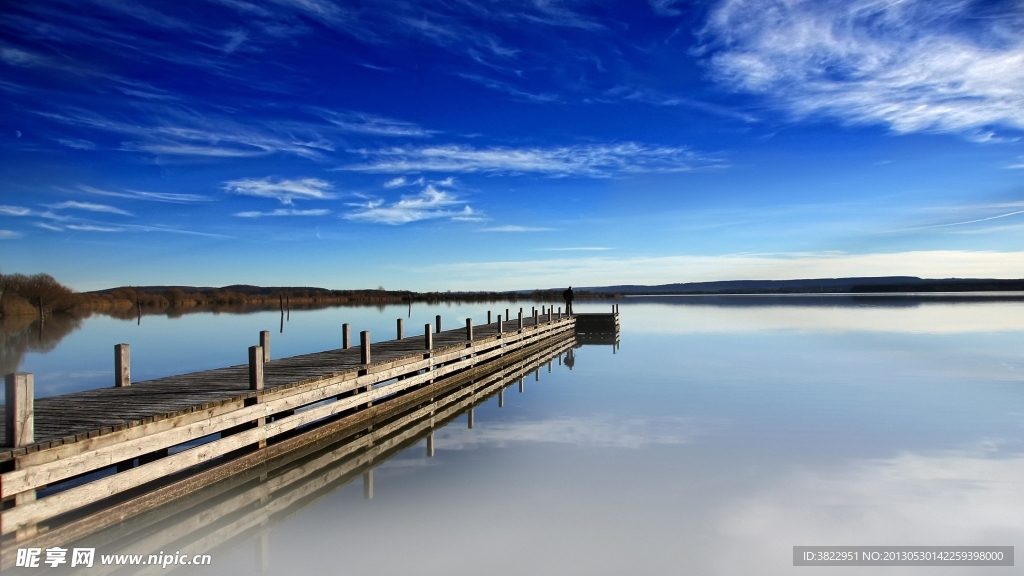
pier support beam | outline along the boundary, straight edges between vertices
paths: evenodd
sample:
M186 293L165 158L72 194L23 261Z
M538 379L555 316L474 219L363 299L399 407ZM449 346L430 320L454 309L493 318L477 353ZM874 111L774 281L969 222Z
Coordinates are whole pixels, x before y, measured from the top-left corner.
M518 314L518 328L521 332L522 331L524 327L522 308L521 308Z
M519 393L523 393L524 391L524 379L519 377L518 386Z
M264 353L261 346L249 346L249 387L251 391L262 391L264 388ZM256 427L263 427L265 424L265 418L258 418L254 423ZM259 450L266 448L266 439L261 439L256 446ZM247 405L259 403L260 399L258 395L257 397L246 400Z
M500 389L498 395L498 407L501 408L504 406L504 389Z
M501 315L497 315L497 331L500 336L503 332L503 319Z
M360 331L360 363L368 366L371 362L370 333L369 331Z
M351 347L351 331L350 324L344 322L342 329L343 332L342 337L342 348L347 349Z
M431 324L427 323L424 330L424 346L425 350L432 350L433 346L433 340L431 330L432 327Z
M427 457L434 457L435 453L434 433L432 429L428 434L426 440Z
M436 315L436 327L435 332L439 334L441 333L442 329L441 315Z
M473 429L474 427L474 409L470 408L468 411L468 429Z
M5 382L6 401L5 406L5 437L7 446L16 448L34 443L34 375L30 373L15 373L6 375Z
M489 309L487 313L487 324L493 323L492 322L492 313Z
M400 340L404 339L404 319L398 317L397 322L397 339Z
M467 341L473 341L473 324L471 318L466 318L466 337Z
M370 469L363 474L363 488L364 498L368 500L373 499L373 471L374 470Z
M261 331L260 333L259 344L262 349L263 353L263 362L269 362L271 358L270 353L270 331Z
M122 343L114 345L115 363L115 387L126 387L130 386L130 346L126 343Z

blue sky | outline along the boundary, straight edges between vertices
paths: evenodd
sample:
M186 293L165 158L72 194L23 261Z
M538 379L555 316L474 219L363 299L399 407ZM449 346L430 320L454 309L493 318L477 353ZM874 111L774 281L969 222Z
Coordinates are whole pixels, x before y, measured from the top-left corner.
M1024 266L1024 10L1020 3L937 0L756 0L615 2L463 0L346 2L326 0L135 2L128 0L40 0L0 5L0 271L47 272L78 289L150 284L224 285L236 283L434 290L534 288L547 286L904 274L932 277L1022 277Z

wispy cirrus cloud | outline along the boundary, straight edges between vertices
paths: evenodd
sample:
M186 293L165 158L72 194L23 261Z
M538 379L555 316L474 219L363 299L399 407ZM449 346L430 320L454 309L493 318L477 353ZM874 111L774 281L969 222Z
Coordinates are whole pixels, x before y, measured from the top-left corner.
M505 82L476 74L462 73L457 73L457 76L496 91L502 92L518 100L537 103L549 103L559 101L559 95L548 92L537 93L524 90Z
M1024 130L1024 10L1018 2L986 7L966 0L912 0L879 2L875 0L726 0L713 10L703 31L709 66L719 81L738 90L763 94L798 118L816 114L837 118L847 123L888 125L896 133L929 131L961 133L978 141L993 141L997 127Z
M429 137L439 132L423 128L413 123L360 112L344 112L324 111L323 115L328 122L347 132L379 136L408 137Z
M100 232L108 233L121 232L127 230L122 227L95 225L93 224L70 224L65 227L71 230L79 231Z
M106 190L84 185L79 185L78 189L86 193L104 196L124 198L139 200L182 204L211 201L209 197L197 194L179 193L156 192L133 190L122 190L118 191Z
M1006 169L1024 169L1024 157L1018 157L1017 162L1005 166Z
M421 193L414 195L401 197L398 201L390 203L377 199L356 205L357 210L345 215L345 219L393 225L400 225L418 221L445 218L458 221L474 221L483 219L470 205L450 192L439 190L432 185L427 185Z
M14 239L21 238L23 234L19 232L10 230L0 229L0 240Z
M131 213L121 209L112 206L87 202L71 201L66 201L59 203L46 205L49 209L58 210L70 209L115 214L120 215L131 216Z
M32 210L25 207L5 205L0 205L0 215L15 216L28 216L33 214Z
M555 252L570 251L607 251L613 249L609 247L587 246L581 247L566 247L542 248L537 250L544 251L551 251Z
M275 199L286 205L292 205L295 200L321 200L334 198L334 194L330 192L333 187L330 183L317 178L283 179L262 178L262 179L249 178L229 181L224 183L223 188L231 193L235 194Z
M575 176L603 178L629 174L666 172L683 172L701 168L725 166L720 160L685 147L656 146L627 142L626 143L551 147L518 148L502 147L478 148L461 145L410 147L397 147L356 151L367 158L365 162L342 167L343 170L386 173L417 172L492 173L535 173L558 177Z
M288 216L321 216L329 214L331 211L327 209L310 209L306 210L290 209L274 209L276 210L263 212L259 211L249 211L236 213L235 216L240 217L249 218Z

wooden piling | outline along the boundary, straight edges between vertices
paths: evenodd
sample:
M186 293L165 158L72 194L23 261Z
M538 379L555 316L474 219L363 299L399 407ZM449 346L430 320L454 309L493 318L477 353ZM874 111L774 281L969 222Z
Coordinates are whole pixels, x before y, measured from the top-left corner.
M34 443L34 375L30 373L12 373L5 376L6 401L5 406L5 437L7 446L16 448L29 445Z
M351 335L350 324L344 322L343 326L342 343L342 349L347 349L351 347Z
M500 389L498 395L498 407L501 408L504 406L504 389Z
M259 340L263 353L263 362L269 362L271 358L270 353L270 331L261 331Z
M264 373L263 369L264 357L262 348L259 346L249 346L249 389L254 391L259 390L263 390L264 386Z
M373 500L373 470L371 469L366 471L363 475L363 486L364 498L368 500Z
M524 380L523 378L519 378L518 385L518 389L519 393L523 393L524 391Z
M466 318L466 341L473 341L473 326L471 318Z
M503 319L501 315L497 315L497 331L499 335L503 333Z
M397 339L400 340L404 339L404 320L398 317L397 322Z
M126 343L122 343L114 345L115 365L115 387L130 387L130 346Z
M492 322L492 313L489 309L487 313L487 324L493 323Z
M467 411L468 417L468 429L473 429L474 427L474 412L473 408L471 408Z
M524 325L522 309L520 309L518 316L518 328L520 331L524 329Z
M360 331L360 362L365 365L369 365L371 362L370 337L370 331Z
M434 433L432 430L428 433L426 440L427 456L432 458L435 454Z
M424 348L427 350L431 350L433 347L433 340L431 331L432 325L428 323L425 324L424 341Z
M441 315L436 315L436 327L435 332L439 334L441 333L442 329Z

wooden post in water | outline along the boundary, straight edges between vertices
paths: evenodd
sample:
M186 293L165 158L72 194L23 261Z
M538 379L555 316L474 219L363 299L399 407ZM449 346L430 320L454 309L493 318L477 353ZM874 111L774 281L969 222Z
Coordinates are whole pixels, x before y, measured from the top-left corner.
M342 348L346 349L350 348L351 344L351 337L350 324L344 322L343 326L342 343Z
M503 320L501 315L497 315L497 331L500 336L503 332Z
M261 331L259 340L260 344L259 344L262 349L263 355L263 362L269 362L271 358L270 353L270 331Z
M501 408L504 406L504 389L500 389L502 390L499 390L498 399L498 407Z
M30 373L13 373L5 376L5 384L6 399L5 406L5 438L7 447L15 448L29 445L34 443L34 375Z
M435 454L434 437L433 429L428 434L426 440L427 456L432 458Z
M264 358L263 351L261 346L249 346L249 389L255 391L264 389Z
M436 315L436 327L435 332L439 334L441 333L442 329L441 315Z
M466 318L466 337L467 341L473 341L473 326L471 318Z
M493 323L492 322L492 313L489 309L487 313L487 324Z
M507 320L511 319L509 308L506 308L504 317Z
M363 474L363 486L364 498L369 500L373 498L373 471L374 470L370 469Z
M471 407L468 411L468 429L473 429L474 427L474 411Z
M523 317L522 308L521 308L518 315L518 328L520 331L524 329Z
M524 380L523 378L519 378L518 387L519 393L523 393L524 391Z
M397 322L397 339L400 340L404 339L404 320L398 317Z
M126 387L130 386L130 346L126 343L122 343L114 345L115 363L115 387Z
M432 350L433 344L432 340L433 340L431 331L432 325L428 323L425 326L424 338L425 350Z
M360 331L360 362L364 365L369 365L371 362L370 335L370 331Z
M560 319L561 319L562 315L562 307L558 307L558 314L557 318Z

